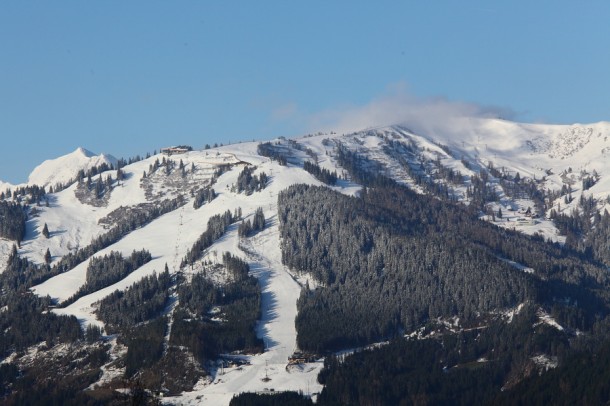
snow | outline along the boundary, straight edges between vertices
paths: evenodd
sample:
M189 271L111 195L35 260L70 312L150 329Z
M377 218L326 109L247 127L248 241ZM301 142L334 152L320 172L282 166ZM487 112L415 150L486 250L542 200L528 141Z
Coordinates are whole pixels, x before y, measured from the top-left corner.
M559 364L557 356L550 356L545 354L541 354L531 358L534 363L542 370L547 371L556 368Z
M511 323L513 320L515 315L521 314L520 313L525 306L525 303L521 303L514 308L500 313L501 314L507 319L507 323Z
M251 216L258 207L263 207L269 226L256 236L240 242L235 225L207 251L220 255L226 250L249 261L254 276L259 278L262 288L262 315L257 332L264 340L267 350L261 355L247 356L250 364L237 369L226 368L224 375L215 374L213 383L201 382L197 391L185 393L175 400L179 403L197 403L201 399L212 399L214 404L227 404L234 395L246 390L259 391L269 389L280 390L301 390L306 393L319 392L322 387L315 381L323 362L287 368L288 358L296 348L296 303L301 287L281 263L278 222L276 217L278 192L295 183L321 184L308 173L297 167L282 167L266 158L255 155L256 144L249 143L220 149L220 156L215 151L193 152L172 159L182 159L187 167L193 163L211 176L210 165L226 163L225 159L242 160L258 165L257 172L264 171L272 179L266 189L248 196L231 192L231 188L243 166L238 165L218 178L214 188L218 195L216 199L198 209L193 208L192 201L188 201L182 208L166 214L129 234L116 243L96 253L95 258L116 250L128 256L133 250L148 249L154 257L151 261L113 285L85 296L65 308L54 309L55 313L75 315L84 327L90 324L104 326L95 316L96 302L117 289L123 290L145 276L162 271L167 262L171 272L176 272L182 258L205 229L209 218L213 215L241 207L244 217ZM134 205L147 200L140 186L140 175L157 157L152 158L126 167L125 172L132 175L121 186L114 189L107 207L97 208L80 203L74 196L74 186L55 195L56 201L48 208L43 207L37 224L48 223L50 231L61 225L65 232L47 240L37 235L23 243L22 253L38 258L34 251L42 251L55 237L74 232L55 242L56 249L65 248L67 241L83 246L105 230L96 221L120 206ZM37 294L48 295L59 301L69 298L85 283L87 260L67 272L54 277L31 289ZM354 194L360 189L357 185L346 183L345 193ZM261 380L266 374L271 380L267 382ZM247 252L240 249L240 245L248 248Z
M50 195L49 207L44 206L36 207L38 214L34 217L30 217L26 224L26 236L19 253L26 256L35 262L42 263L44 254L48 248L55 258L65 255L71 251L85 246L104 231L102 227L97 224L97 220L107 214L105 210L82 204L73 196L76 185L72 186L58 193ZM43 237L41 232L45 223L47 224L50 234L48 239Z
M28 180L28 184L33 185L46 186L53 186L59 183L66 183L75 177L80 169L86 170L104 163L115 166L117 165L117 159L110 155L103 154L99 155L80 147L71 153L58 158L44 161L33 170L29 176Z
M381 140L385 138L417 147L416 156L409 164L419 164L420 159L430 162L438 160L442 166L460 171L465 178L465 185L449 185L458 200L466 202L466 187L469 183L469 177L492 165L499 170L538 182L540 188L558 191L566 181L572 183L572 203L568 205L563 202L564 196L560 196L551 206L558 211L568 213L577 207L581 195L594 197L598 202L598 209L610 208L610 177L606 176L610 171L610 123L604 122L585 125L559 125L518 123L497 119L465 118L455 118L437 128L426 128L415 134L404 126L385 127L334 138L345 146L382 164L386 174L418 192L423 193L396 159L384 152ZM531 221L519 221L520 216L516 214L495 223L502 227L512 228L527 234L541 234L544 238L563 243L566 237L560 236L549 217L550 209L545 213L538 213L539 217ZM496 192L500 197L500 204L490 204L495 211L501 207L504 213L510 208L516 211L523 211L528 207L535 208L534 201L524 198L514 199L505 195L497 181L491 177ZM595 172L601 176L598 182L586 192L582 190L581 181L584 176L589 176Z
M288 357L296 350L296 332L294 321L297 312L296 303L301 287L286 270L281 263L281 254L278 243L279 231L276 223L246 242L248 254L241 252L249 263L253 274L258 278L262 288L262 316L257 329L258 336L263 338L266 350L263 354L242 357L251 364L235 368L225 368L223 374L217 373L210 382L205 378L194 391L184 393L178 397L164 399L169 402L183 405L198 404L205 401L214 404L228 404L233 396L243 392L276 391L302 391L307 394L319 393L323 387L317 383L317 376L322 367L322 362L310 363L288 368ZM233 231L231 236L212 247L220 252L233 247L238 239Z
M526 273L531 273L532 275L536 271L532 268L511 260L509 260L505 258L497 256L497 258L506 263L517 269Z
M4 192L9 189L12 189L16 186L10 183L6 182L5 182L1 180L0 181L0 192Z
M117 343L117 338L115 336L110 338L109 342L111 347L109 354L110 360L100 368L102 373L98 381L90 385L88 389L93 389L109 383L116 379L120 379L125 373L125 367L118 367L115 362L121 357L125 355L127 351L127 347Z
M2 272L5 270L10 253L12 249L13 244L16 242L0 238L0 272Z
M541 324L545 324L555 328L556 329L560 331L564 331L564 328L549 314L541 308L537 311L537 315L540 321L533 326L537 326Z
M610 192L610 177L603 175L610 172L610 122L585 125L559 125L525 124L493 119L461 118L440 130L430 130L415 134L404 127L387 127L344 136L333 134L322 134L296 139L299 144L314 151L321 167L343 174L332 155L335 143L340 142L351 149L361 152L383 164L389 175L417 191L422 192L397 161L382 150L385 138L416 145L419 156L429 160L440 159L441 165L460 171L466 179L465 185L450 185L456 197L464 202L469 177L492 162L494 167L540 180L546 178L541 186L558 191L566 180L573 183L573 203L565 204L560 196L551 207L560 212L569 213L577 207L581 194L598 199L600 208L610 208L606 200ZM86 244L105 230L96 222L120 206L129 206L148 201L138 183L141 176L155 159L161 159L161 154L123 168L129 179L113 190L108 206L96 208L74 202L74 186L60 193L50 195L51 208L41 207L39 215L28 221L26 238L20 253L41 264L47 248L56 259ZM198 167L192 182L203 182L210 177L216 165L242 160L258 166L272 177L281 175L283 180L277 183L283 186L301 182L319 184L312 176L293 166L281 167L256 154L257 143L251 142L171 156L173 160L183 159L187 168L193 163ZM513 199L504 195L500 187L496 185L496 191L500 196L500 203L489 205L494 212L501 208L504 215L502 219L496 218L495 224L501 227L512 228L528 234L540 234L546 239L564 243L565 237L558 234L548 213L539 213L539 218L523 221L521 212L535 204L529 199ZM70 154L41 164L32 174L29 180L45 183L45 176L55 175L65 170L72 176L77 170L102 157L80 148ZM584 193L580 186L582 173L592 174L594 170L601 176L598 182ZM356 195L360 189L360 185L341 179L335 189L347 194ZM171 197L182 191L157 182L153 192ZM0 263L13 243L0 241ZM46 222L52 235L49 240L40 238L40 231ZM302 152L298 150L299 160L310 159ZM215 186L217 191L227 186L226 182ZM324 145L324 139L334 140ZM446 148L451 149L451 154L446 154ZM469 170L462 162L468 162Z
M297 312L296 303L301 288L281 263L281 253L279 247L279 230L276 216L277 208L277 194L293 183L318 183L311 175L299 169L291 167L280 168L277 164L251 156L246 157L238 155L241 159L258 162L259 167L258 171L263 171L271 177L271 184L264 190L249 196L231 194L231 204L225 201L222 207L232 210L241 206L244 216L251 215L259 207L263 208L267 221L268 227L254 237L243 240L241 244L235 226L207 251L220 253L230 251L248 261L252 272L259 280L262 290L262 317L257 328L257 335L263 339L266 349L263 354L245 357L250 364L235 368L226 368L223 375L217 373L210 382L204 380L197 386L195 391L187 392L176 398L165 398L166 401L179 404L197 404L208 401L212 404L228 404L233 396L245 391L267 391L301 390L305 393L320 392L322 387L317 382L317 376L322 366L321 362L304 365L300 368L287 368L288 358L296 348L296 332L294 321ZM236 179L237 170L224 174L218 181L216 191L226 191ZM267 376L270 381L262 381ZM240 245L246 249L240 249Z
M75 315L85 328L89 323L104 327L95 315L96 302L117 289L123 290L144 277L163 270L166 262L171 272L177 272L181 260L204 230L210 217L240 207L245 218L252 215L259 206L263 208L269 227L249 239L239 239L236 224L208 250L207 259L219 259L225 250L247 261L262 287L262 316L256 332L265 342L266 350L263 354L243 356L251 364L214 372L212 376L198 383L196 390L165 400L179 404L196 404L206 401L212 404L228 404L232 396L244 391L301 390L306 393L315 393L321 390L316 378L322 362L287 368L288 358L296 349L296 301L307 275L293 275L281 263L277 214L277 195L292 184L302 183L317 185L322 184L298 165L283 166L257 154L257 143L249 142L171 156L170 160L183 161L188 171L184 183L159 173L149 178L152 192L147 194L141 186L141 176L155 160L164 158L160 154L122 168L127 178L114 188L106 205L95 207L81 202L75 198L76 185L49 196L49 206L36 207L38 214L28 220L26 236L19 253L39 264L48 248L55 260L73 250L85 246L108 229L98 221L116 209L174 197L179 193L188 198L185 206L156 219L93 255L100 257L114 250L128 255L134 250L148 249L154 259L112 286L84 296L66 308L55 309L55 313ZM574 202L569 206L560 201L562 211L575 208L581 193L581 173L597 171L601 176L597 184L584 193L602 201L610 192L610 161L610 123L567 126L514 123L502 120L460 119L442 129L414 133L403 127L387 127L349 135L321 134L299 138L297 143L316 152L320 167L343 174L333 155L337 142L382 164L387 174L418 191L422 192L398 161L383 150L388 139L408 143L417 149L417 159L440 162L443 166L460 171L465 179L465 185L452 186L457 197L464 202L469 178L491 162L497 168L539 180L545 177L543 187L560 190L570 168ZM564 242L545 212L537 219L521 221L522 211L535 205L529 199L513 199L503 195L497 183L495 188L501 196L500 203L490 206L495 211L502 209L503 219L496 218L495 224L531 234L537 233L555 241ZM69 155L45 162L32 172L30 182L49 185L72 178L77 171L114 159L107 156L98 156L80 148ZM32 288L37 295L48 295L59 301L70 298L85 282L88 259L73 269ZM248 196L232 192L231 188L243 167L243 161L257 166L256 173L263 171L271 178L267 188ZM213 187L218 197L196 210L190 199L190 188L209 184L216 166L228 163L234 164L233 168L219 177ZM361 187L350 180L340 179L333 189L348 195L357 195ZM2 240L0 244L0 266L5 262L13 242ZM548 314L540 314L541 322L561 328ZM46 222L50 231L50 238L44 238L39 231ZM310 158L301 151L292 157L299 162ZM520 264L508 262L526 273L534 271ZM197 272L202 268L196 264L188 273ZM106 378L119 372L104 371ZM519 312L520 306L507 317ZM261 379L266 376L272 379L266 382ZM334 142L323 143L326 138Z

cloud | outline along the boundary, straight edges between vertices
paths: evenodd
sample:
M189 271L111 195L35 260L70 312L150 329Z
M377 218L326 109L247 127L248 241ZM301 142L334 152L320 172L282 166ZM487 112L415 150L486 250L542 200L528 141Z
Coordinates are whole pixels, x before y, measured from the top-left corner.
M309 131L334 131L340 133L346 133L376 127L394 125L403 125L414 131L431 134L457 124L460 119L471 117L494 117L511 118L515 115L510 109L487 106L482 106L472 103L452 101L442 97L430 98L425 99L414 96L409 92L405 83L401 82L390 86L384 93L362 106L347 106L326 110L309 115L307 121Z
M292 102L287 103L283 104L276 107L271 110L270 117L274 122L279 121L283 121L293 119L298 113L298 107L296 103Z

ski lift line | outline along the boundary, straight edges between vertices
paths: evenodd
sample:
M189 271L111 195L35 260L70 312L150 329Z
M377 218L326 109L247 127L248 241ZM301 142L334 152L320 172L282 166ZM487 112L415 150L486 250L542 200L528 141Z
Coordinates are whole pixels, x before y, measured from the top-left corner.
M183 223L184 204L180 209L180 221L177 227L176 239L175 252L173 264L173 268L174 272L178 272L179 245L180 247L181 234Z
M167 333L164 339L164 348L163 353L164 357L167 353L169 348L169 342L172 328L174 320L174 311L177 306L178 302L177 292L175 291L171 294L175 299L168 311L169 318L168 323ZM178 265L179 251L183 222L184 204L180 209L180 221L177 227L176 239L175 246L175 251L173 267L174 273L179 272Z

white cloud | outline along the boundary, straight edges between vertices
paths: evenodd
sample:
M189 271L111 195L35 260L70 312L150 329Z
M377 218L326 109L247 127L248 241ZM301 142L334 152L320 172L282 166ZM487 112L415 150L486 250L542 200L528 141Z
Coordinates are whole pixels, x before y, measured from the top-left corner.
M484 107L471 103L451 101L441 97L424 99L415 96L409 93L406 85L401 82L391 86L381 95L362 106L349 106L327 110L310 115L307 120L309 131L334 131L340 133L345 133L382 126L395 125L403 125L416 132L432 134L457 124L458 119L468 117L495 117L510 118L514 115L512 111L495 107Z
M298 114L298 107L296 103L292 102L289 102L278 106L272 109L270 114L271 118L274 122L279 121L284 121L292 119Z

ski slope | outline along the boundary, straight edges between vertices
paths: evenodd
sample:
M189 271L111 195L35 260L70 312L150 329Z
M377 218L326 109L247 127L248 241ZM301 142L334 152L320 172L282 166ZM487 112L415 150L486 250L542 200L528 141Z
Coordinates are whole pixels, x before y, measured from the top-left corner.
M48 248L54 261L74 250L85 246L108 229L109 225L99 222L116 209L173 198L180 193L186 198L186 205L153 220L92 256L99 257L116 250L126 256L134 250L148 249L154 259L117 283L82 297L67 307L54 309L56 313L76 316L84 327L90 324L105 327L95 316L96 303L115 290L123 290L144 277L163 270L166 264L172 273L178 272L181 260L206 228L210 216L241 208L244 219L250 218L260 206L267 217L267 229L252 237L239 239L236 224L207 250L206 259L219 259L226 250L247 261L262 287L262 316L256 332L264 341L266 349L262 354L240 356L250 364L214 370L191 391L165 401L177 404L228 404L233 395L246 391L268 391L299 390L313 395L321 390L316 378L322 366L321 361L287 368L288 358L296 349L296 332L294 322L297 313L296 302L302 288L297 279L282 265L277 214L277 195L292 184L322 185L319 181L302 169L302 161L310 158L301 150L295 150L287 167L257 154L257 143L251 142L171 156L172 161L182 160L187 170L185 177L157 174L150 176L149 166L165 157L160 154L124 167L125 180L115 186L105 204L97 207L81 202L75 197L76 185L49 195L49 206L36 207L36 215L28 219L26 237L19 250L20 255L40 264ZM334 148L340 144L379 163L387 175L419 192L424 193L398 160L386 151L389 140L412 146L421 162L439 162L445 167L460 171L466 179L464 185L455 186L455 195L465 202L469 178L490 165L540 181L547 189L558 190L566 181L572 184L574 201L570 204L561 203L560 211L574 210L581 194L594 196L603 210L610 192L610 123L600 123L583 126L560 126L513 123L501 120L463 118L455 121L454 125L415 133L404 126L388 127L346 135L322 134L296 139L297 144L317 154L317 163L323 168L343 174L334 155ZM527 199L513 199L504 195L496 181L495 185L500 201L491 205L492 211L503 210L503 219L482 217L502 227L514 228L529 234L537 233L555 241L564 242L545 212L535 221L522 221L523 212L534 203ZM85 283L89 259L72 269L33 287L32 291L60 302L69 298ZM256 173L265 172L271 180L265 189L248 196L231 191L245 164L256 165ZM215 169L224 164L234 165L212 185L218 197L198 209L194 209L190 189L211 183ZM87 168L95 157L80 149L69 155L69 172ZM52 182L46 176L60 159L42 165L29 177L32 182ZM361 186L341 177L333 189L348 195L357 195ZM594 171L600 175L596 184L586 191L580 186L583 176L591 175ZM0 239L0 264L6 260L13 242ZM40 231L45 223L49 226L50 238L44 238ZM143 172L148 172L149 191L142 185ZM199 272L201 265L196 265L191 269L183 269L185 273ZM271 142L289 146L285 140L278 139ZM115 171L97 175L105 178Z
M96 303L116 289L123 290L147 275L162 271L167 263L171 272L177 272L181 260L206 228L207 222L212 215L241 208L244 218L252 217L257 207L262 207L270 225L257 236L241 240L241 245L248 246L247 252L241 250L236 226L230 227L229 232L207 250L209 256L220 257L224 251L229 251L249 262L253 273L260 281L262 288L262 315L257 332L266 344L267 350L262 354L248 357L249 365L238 371L227 369L225 375L215 374L211 383L207 378L198 384L197 391L184 393L176 403L198 402L197 396L213 399L213 404L227 404L234 395L243 391L284 390L320 391L320 386L315 382L322 362L286 369L288 358L296 348L296 333L294 322L297 310L296 303L301 287L281 263L277 217L277 193L295 183L321 184L314 177L298 168L282 167L266 158L253 155L251 151L257 145L243 146L236 149L225 148L222 156L253 163L270 176L270 183L265 189L248 196L232 192L231 188L243 167L238 165L218 178L214 188L218 195L214 200L195 210L191 200L181 207L130 233L116 243L96 253L95 258L116 250L128 256L133 250L147 249L151 252L153 259L117 283L83 297L65 308L53 309L56 313L76 316L84 327L90 324L104 326L95 316ZM52 224L53 216L70 220L65 229L79 229L81 234L75 238L82 243L104 231L101 227L84 228L77 220L91 216L99 219L122 203L136 204L146 199L135 175L142 168L147 166L148 162L142 162L126 168L132 176L113 192L109 206L105 208L92 208L70 198L71 188L58 193L57 204L40 216ZM50 279L31 289L38 295L48 295L60 302L72 296L85 282L88 260L73 269ZM188 166L192 163L200 167L218 157L213 153L194 152L180 157ZM358 185L348 184L344 191L353 195L358 189ZM30 252L27 247L35 243L24 244L23 253ZM260 379L267 375L273 380L265 382ZM73 217L66 216L67 212L73 213ZM186 272L198 272L196 268Z
M192 392L186 392L175 398L164 399L175 404L195 405L201 402L218 405L228 404L233 396L242 392L281 391L291 390L311 394L319 393L322 388L317 382L317 376L322 366L322 361L288 367L288 358L296 350L296 331L294 322L297 312L296 303L301 287L281 263L281 253L279 249L279 232L276 219L270 218L272 225L245 243L248 252L235 250L238 239L236 230L232 231L228 237L211 248L221 253L230 249L248 261L253 274L258 278L262 289L262 317L257 328L257 335L264 340L266 351L261 355L239 356L250 364L216 371L213 376L202 380Z

